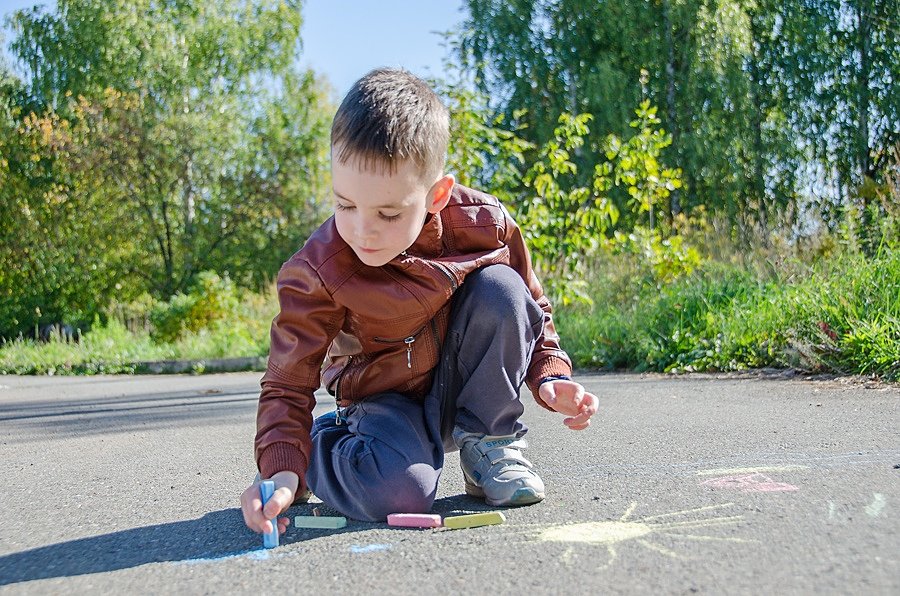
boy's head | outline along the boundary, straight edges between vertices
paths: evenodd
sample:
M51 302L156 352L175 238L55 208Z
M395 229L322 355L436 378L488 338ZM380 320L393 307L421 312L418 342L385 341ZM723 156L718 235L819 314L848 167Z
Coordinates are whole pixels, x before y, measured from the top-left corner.
M332 171L336 224L339 233L364 263L374 266L383 265L408 248L418 236L427 213L435 213L446 205L455 180L443 173L449 137L449 113L436 94L424 81L404 70L383 68L372 71L355 83L344 99L335 116L331 131Z

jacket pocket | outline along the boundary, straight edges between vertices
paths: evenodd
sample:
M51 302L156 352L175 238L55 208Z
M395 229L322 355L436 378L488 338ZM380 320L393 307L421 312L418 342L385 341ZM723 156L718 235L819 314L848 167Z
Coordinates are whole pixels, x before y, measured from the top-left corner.
M412 334L406 337L393 339L380 337L374 337L373 341L377 343L396 346L405 345L406 353L406 361L407 369L413 369L413 345L428 326L428 324L424 325Z

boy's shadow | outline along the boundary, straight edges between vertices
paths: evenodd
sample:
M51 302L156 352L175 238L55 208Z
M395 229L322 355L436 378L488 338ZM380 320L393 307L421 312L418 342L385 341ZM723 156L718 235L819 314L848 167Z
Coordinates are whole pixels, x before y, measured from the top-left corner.
M262 542L244 526L240 510L235 508L208 513L201 518L141 527L39 547L21 552L0 556L0 585L4 585L47 578L83 575L135 567L150 563L226 556L260 546Z
M131 568L150 563L207 560L242 555L262 550L262 538L245 527L240 509L233 508L208 513L201 518L141 527L39 547L16 553L0 556L0 586L41 579L82 575ZM283 544L319 536L321 532L297 538L290 529L288 534L281 537ZM303 513L303 507L294 507L286 513L290 517ZM356 531L362 529L355 524L343 531Z
M0 586L41 579L84 575L131 568L150 563L206 561L241 555L262 550L261 537L249 531L244 524L240 509L233 508L208 513L201 518L135 528L92 537L78 539L0 556ZM368 523L349 520L348 526L340 530L298 530L292 527L280 538L283 544L313 539L321 536L387 527L384 523ZM492 510L481 502L465 495L437 499L432 512L441 514ZM316 507L321 515L339 515L336 511L320 503L293 506L285 515L293 519L297 515L312 515Z

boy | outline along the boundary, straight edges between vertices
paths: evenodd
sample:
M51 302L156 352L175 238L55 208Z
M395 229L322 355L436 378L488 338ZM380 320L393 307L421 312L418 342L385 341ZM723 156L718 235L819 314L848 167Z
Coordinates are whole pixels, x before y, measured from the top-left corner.
M332 126L332 176L335 212L282 268L278 277L280 312L272 324L270 362L261 383L255 451L260 477L274 479L277 491L262 510L257 480L240 498L246 525L259 533L271 530L270 522L309 489L328 504L354 519L380 521L393 512L427 512L432 506L445 452L459 447L466 492L495 505L514 506L534 503L544 499L544 484L522 453L525 444L519 388L525 380L540 405L568 416L563 423L575 430L586 428L597 409L597 398L569 379L572 364L559 346L548 302L534 273L519 228L495 198L457 184L444 171L449 132L449 113L425 82L403 70L377 69L356 82L341 104ZM335 397L338 409L313 421L314 392L322 382ZM277 519L279 532L286 532L288 518Z

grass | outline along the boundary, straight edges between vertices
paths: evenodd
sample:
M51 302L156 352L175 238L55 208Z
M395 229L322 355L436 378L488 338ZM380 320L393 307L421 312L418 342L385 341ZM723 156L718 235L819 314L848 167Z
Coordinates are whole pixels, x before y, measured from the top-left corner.
M269 349L269 325L278 309L273 290L265 294L240 293L226 311L211 319L209 324L195 331L185 331L172 340L154 337L150 328L138 325L136 331L131 331L122 315L113 315L103 324L98 322L77 342L70 342L60 336L51 337L47 343L21 338L0 345L0 374L102 374L143 372L139 362L166 360L185 360L266 356Z
M562 342L578 367L591 369L653 371L725 371L764 367L789 367L807 371L871 375L887 380L900 380L900 250L894 249L868 259L855 253L824 258L812 265L796 260L763 267L709 262L674 283L660 286L640 263L615 260L600 266L590 277L594 306L579 305L557 308L555 319ZM80 343L69 343L58 337L45 344L23 339L0 345L0 374L78 374L139 372L137 361L254 356L265 356L268 351L268 327L277 309L272 288L266 294L237 293L226 309L197 331L183 332L175 340L163 340L146 329L131 333L121 319L114 316L85 334Z
M611 296L599 278L593 306L560 310L556 322L564 345L579 367L607 369L632 369L640 371L716 371L766 367L790 367L808 371L874 375L889 380L900 380L900 251L894 250L873 259L852 255L831 258L810 266L794 261L766 278L741 267L709 263L685 278L659 289L649 285L631 295Z

